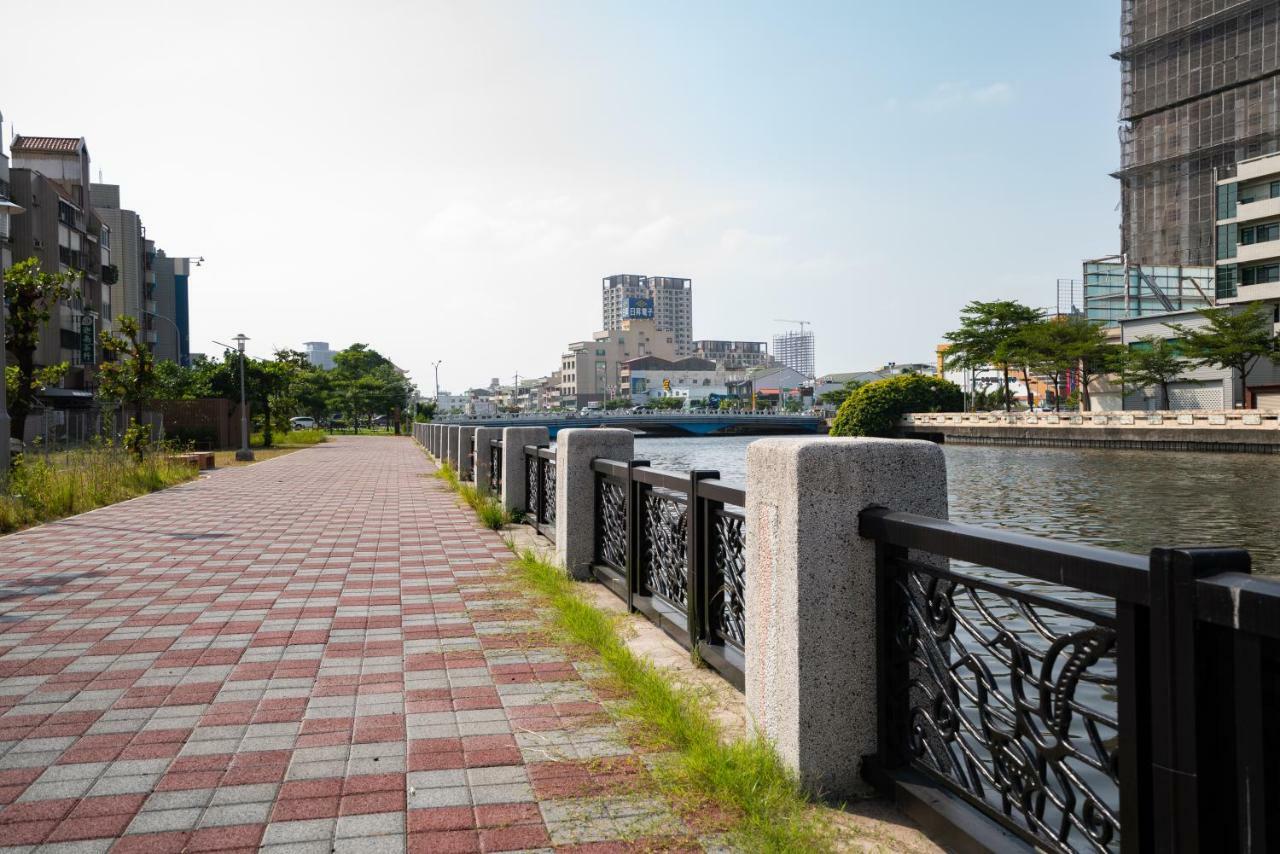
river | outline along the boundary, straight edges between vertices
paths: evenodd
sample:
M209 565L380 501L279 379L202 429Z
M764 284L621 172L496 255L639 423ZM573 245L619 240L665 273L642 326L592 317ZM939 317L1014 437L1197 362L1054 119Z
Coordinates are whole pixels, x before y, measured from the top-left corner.
M1247 547L1252 553L1255 573L1280 575L1280 455L1224 454L1088 449L1027 448L944 444L952 520L1001 526L1040 535L1140 553L1159 545L1211 545ZM640 438L635 443L636 456L664 469L682 471L694 468L719 470L724 480L745 484L746 446L757 437Z

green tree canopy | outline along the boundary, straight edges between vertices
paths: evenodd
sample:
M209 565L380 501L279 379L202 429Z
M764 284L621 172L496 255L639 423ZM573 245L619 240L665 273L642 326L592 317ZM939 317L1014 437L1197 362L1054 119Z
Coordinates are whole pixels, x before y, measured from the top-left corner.
M1254 303L1241 310L1232 306L1200 309L1200 314L1208 321L1206 326L1196 328L1183 324L1167 324L1169 328L1180 336L1180 345L1183 355L1198 365L1215 366L1230 370L1238 374L1243 385L1253 367L1260 358L1280 356L1280 346L1272 332L1273 307L1260 303Z
M839 409L831 431L832 436L860 436L889 437L903 415L912 412L957 411L963 403L963 394L959 386L939 378L915 374L905 374L867 383L851 393Z
M1021 352L1019 334L1023 328L1042 319L1042 312L1012 300L972 301L961 311L960 327L944 336L950 344L945 360L947 367L974 370L989 366L1001 368L1004 380L1004 388L1008 389L1010 364L1019 364L1018 358ZM1025 379L1025 362L1021 362Z
M41 330L58 304L79 294L72 285L81 277L80 271L56 272L42 272L38 259L33 257L15 264L3 273L4 298L7 309L5 317L5 345L15 362L7 367L6 378L11 437L21 440L24 435L26 418L34 406L37 394L43 387L56 384L69 369L66 363L43 366L35 365L35 356Z
M1161 408L1169 409L1168 384L1179 378L1189 367L1188 361L1183 357L1174 343L1157 336L1145 336L1125 352L1124 373L1126 384L1139 388L1155 386L1160 389Z

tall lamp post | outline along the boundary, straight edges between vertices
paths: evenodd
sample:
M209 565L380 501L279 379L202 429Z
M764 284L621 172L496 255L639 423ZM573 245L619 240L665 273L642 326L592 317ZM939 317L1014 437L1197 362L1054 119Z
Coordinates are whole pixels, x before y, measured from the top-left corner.
M249 436L245 384L245 344L248 339L244 334L240 333L232 339L236 342L240 360L241 424L242 440L241 447L236 453L236 461L253 461L255 457L249 446Z
M443 360L439 360L432 363L434 371L435 383L435 397L438 403L440 394L439 381L439 367L443 362Z

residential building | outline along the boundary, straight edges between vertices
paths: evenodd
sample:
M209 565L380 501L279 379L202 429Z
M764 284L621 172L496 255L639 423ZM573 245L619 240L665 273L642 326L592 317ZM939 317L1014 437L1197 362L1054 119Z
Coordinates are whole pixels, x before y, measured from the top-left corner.
M153 241L147 240L146 245L154 280L148 298L144 302L144 316L149 335L148 339L153 345L153 351L156 359L182 363L183 333L177 321L177 278L175 270L175 259L168 257L163 250L156 248Z
M751 409L774 408L788 403L811 406L814 400L813 380L808 376L786 365L777 365L757 369L741 380L727 382L728 393L739 400L743 408Z
M1213 267L1201 266L1133 264L1118 256L1083 261L1082 307L1072 304L1070 310L1082 312L1087 319L1114 328L1121 319L1149 316L1204 307L1213 304L1215 291L1215 272ZM1059 310L1063 309L1060 299Z
M14 260L10 246L10 232L9 225L10 217L16 210L21 210L23 206L11 201L9 177L9 159L3 144L3 116L0 114L0 278L4 270L12 266Z
M701 339L692 342L692 355L697 358L712 360L726 370L747 370L771 364L772 359L768 350L768 342L715 340Z
M691 400L715 400L729 395L729 383L744 379L746 372L741 370L727 370L714 361L694 357L672 360L654 356L646 356L625 361L621 367L621 384L634 403L643 403L656 398L679 397Z
M90 203L101 221L110 228L112 247L112 260L117 272L118 285L114 290L116 315L128 315L141 320L143 316L145 252L145 229L138 213L121 207L120 185L94 183L90 187Z
M303 343L303 351L311 364L321 369L328 370L333 368L335 351L331 349L328 341L309 341Z
M1230 177L1240 161L1277 150L1280 133L1280 50L1280 3L1251 0L1121 0L1121 49L1113 56L1121 62L1121 169L1115 174L1122 186L1122 251L1131 263L1146 265L1212 265L1215 179Z
M14 200L28 209L24 215L11 220L11 253L15 259L37 258L45 271L80 271L77 296L59 305L41 331L34 359L38 368L64 362L71 366L62 382L63 389L84 390L92 388L99 355L97 332L109 327L113 316L111 285L117 278L117 270L111 266L111 230L94 214L89 197L90 156L84 138L31 137L17 136L11 145L10 191ZM47 397L68 397L52 394Z
M813 332L803 328L798 331L793 330L773 337L773 356L775 361L796 371L808 378L813 378L815 373L815 348Z
M652 355L667 359L677 358L673 332L659 329L654 318L629 318L623 320L619 329L597 332L592 340L572 343L561 359L560 371L561 375L560 398L563 406L580 407L590 402L602 401L622 393L621 368L623 363L633 358Z
M602 284L602 314L604 331L613 331L621 328L623 322L629 319L635 320L654 319L659 330L671 332L678 355L689 355L692 351L692 297L691 280L685 278L631 274L620 274L604 278Z

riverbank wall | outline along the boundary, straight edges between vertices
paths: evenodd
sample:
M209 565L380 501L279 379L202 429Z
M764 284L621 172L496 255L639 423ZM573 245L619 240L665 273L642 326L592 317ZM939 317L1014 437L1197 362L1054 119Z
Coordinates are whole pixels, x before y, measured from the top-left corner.
M905 415L897 427L898 436L940 442L1041 447L1062 447L1243 453L1280 453L1280 418L1275 411L1221 411L1199 410L1132 413L917 413Z

